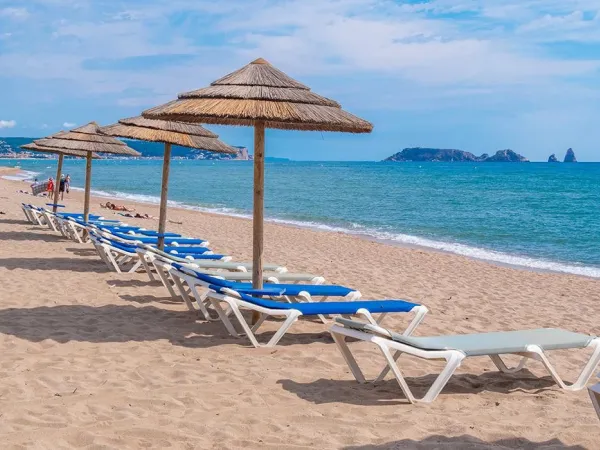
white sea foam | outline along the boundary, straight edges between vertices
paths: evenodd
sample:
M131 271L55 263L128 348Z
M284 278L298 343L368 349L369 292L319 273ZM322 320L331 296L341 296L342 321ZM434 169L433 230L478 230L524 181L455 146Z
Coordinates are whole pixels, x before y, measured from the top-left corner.
M15 181L32 181L38 174L39 176L39 172L27 171L23 170L14 175L7 175L2 177L3 179Z
M457 243L438 241L406 234L388 232L368 228L353 222L348 228L316 222L276 218L265 218L269 222L324 231L345 233L397 244L428 248L500 264L539 270L574 274L596 278L600 278L600 268L587 266L569 264L511 254ZM208 207L196 206L174 201L169 201L169 206L192 210L241 218L252 218L251 214L227 207ZM110 198L117 198L136 202L152 204L159 204L160 198L156 196L118 192L99 191L92 191L95 196ZM72 188L76 190L84 190L80 188Z

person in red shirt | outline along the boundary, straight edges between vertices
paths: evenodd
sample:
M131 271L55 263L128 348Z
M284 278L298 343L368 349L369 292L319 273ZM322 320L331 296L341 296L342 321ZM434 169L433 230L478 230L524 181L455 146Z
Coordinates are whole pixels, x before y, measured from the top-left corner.
M54 190L54 181L52 177L50 177L48 183L48 197L51 198L52 198Z

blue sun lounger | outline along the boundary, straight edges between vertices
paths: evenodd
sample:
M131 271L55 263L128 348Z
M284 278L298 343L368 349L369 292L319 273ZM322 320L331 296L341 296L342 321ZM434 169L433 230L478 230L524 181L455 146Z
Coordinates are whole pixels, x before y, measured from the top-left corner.
M99 227L100 229L112 233L131 233L138 234L150 237L158 237L160 233L154 230L148 230L142 227L134 226L129 226L117 225L113 226L104 224ZM162 236L169 237L180 237L183 235L177 233L169 232L165 232Z
M90 237L95 248L99 256L107 265L112 270L118 273L127 272L131 273L136 271L143 265L146 270L148 270L144 261L138 253L136 244L129 244L107 238L98 234L94 231L90 231ZM203 259L220 260L225 256L213 254L209 249L202 247L196 247L199 252L192 255L197 259Z
M124 233L114 232L113 235L123 240L133 242L138 242L146 244L152 244L156 245L158 242L158 237L151 237L135 235L132 235ZM165 237L165 244L174 244L172 243L183 245L201 245L207 242L201 239L197 239L177 237Z
M207 297L229 333L235 337L241 337L231 322L227 311L222 308L221 303L226 303L234 315L245 334L255 347L270 347L275 346L296 320L301 316L342 315L357 315L365 317L370 323L377 324L372 314L403 313L413 313L416 315L406 330L404 335L410 335L423 320L428 310L424 306L402 300L385 300L338 302L304 303L286 303L258 297L263 296L275 297L282 296L286 293L285 289L271 288L267 287L261 290L247 290L243 293L232 289L216 285L209 285L209 292ZM281 326L266 344L260 344L254 334L268 316L283 317L284 321ZM261 316L258 322L252 326L248 324L241 311L243 309L259 312Z
M360 291L343 286L337 285L307 284L274 284L268 283L268 288L277 289L270 291L279 293L278 297L305 297L305 301L312 302L311 296L336 297L342 297L349 301L357 300L360 296ZM231 289L241 293L253 292L252 283L237 282L210 276L190 268L174 262L170 264L177 270L191 272L200 280L204 282L206 286L213 285Z
M330 297L340 297L345 301L354 301L360 299L361 295L359 291L339 285L324 285L324 278L310 274L280 273L270 273L264 271L263 275L268 288L278 289L279 292L284 291L284 293L276 296L283 300L292 303L300 301L309 302L326 300ZM212 285L228 288L243 293L253 291L252 284L246 281L251 280L250 274L223 273L221 277L216 277L179 263L171 262L171 268L169 272L175 282L178 277L185 282L194 295L194 299L200 310L204 313L203 304L206 299L206 293L202 294L198 293L195 288L196 283L205 287ZM324 323L329 322L324 315L320 314L319 318ZM182 297L188 302L185 297L182 292ZM314 297L321 297L316 301ZM382 315L381 319L386 316ZM288 283L281 283L287 281Z

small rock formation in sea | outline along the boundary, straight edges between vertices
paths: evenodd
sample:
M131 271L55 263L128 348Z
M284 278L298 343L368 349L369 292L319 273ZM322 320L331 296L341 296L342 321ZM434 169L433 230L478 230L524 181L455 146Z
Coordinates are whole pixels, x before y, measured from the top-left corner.
M529 162L526 158L509 149L497 151L492 157L485 153L478 157L472 153L455 149L447 149L425 148L415 147L417 148L406 148L399 152L385 159L384 161L404 162L408 161L421 162L433 161L436 162Z
M484 162L529 162L528 159L510 149L501 150L497 151L495 155L489 157L482 160Z
M573 163L577 162L574 151L573 152L572 148L569 148L566 153L565 155L564 162L567 163Z
M548 162L551 163L557 163L559 162L558 159L557 159L555 154L551 154L549 158L548 157Z

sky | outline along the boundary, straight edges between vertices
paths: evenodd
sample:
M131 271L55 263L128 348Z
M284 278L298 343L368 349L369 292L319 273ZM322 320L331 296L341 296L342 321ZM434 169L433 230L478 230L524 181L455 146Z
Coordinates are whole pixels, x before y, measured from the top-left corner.
M443 0L421 1L361 0L13 0L0 0L0 136L42 136L94 120L104 125L174 99L178 93L200 88L261 56L320 95L335 99L347 110L374 123L374 133L367 135L267 130L266 155L303 160L380 160L406 147L457 148L479 154L510 148L534 160L545 160L554 152L561 160L567 148L572 147L580 161L600 161L600 0ZM252 147L252 129L208 126L230 144Z

